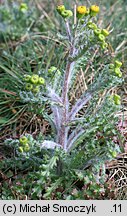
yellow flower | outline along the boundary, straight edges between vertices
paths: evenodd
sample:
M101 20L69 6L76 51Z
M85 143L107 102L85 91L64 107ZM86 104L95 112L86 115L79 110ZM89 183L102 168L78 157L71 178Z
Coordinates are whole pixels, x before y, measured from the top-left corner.
M95 5L92 5L90 8L90 15L92 16L96 16L97 12L98 14L100 10L99 6Z
M86 6L78 6L77 9L77 13L81 15L85 15L86 12L87 14L87 10Z
M90 8L90 10L94 12L99 13L100 9L99 6L95 5L92 5Z

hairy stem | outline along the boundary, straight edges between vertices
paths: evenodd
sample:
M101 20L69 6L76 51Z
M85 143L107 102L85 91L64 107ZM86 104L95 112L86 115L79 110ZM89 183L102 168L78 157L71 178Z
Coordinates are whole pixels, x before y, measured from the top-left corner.
M69 127L66 127L67 120L69 111L69 102L68 98L69 86L73 69L74 67L75 62L71 62L69 61L69 57L68 57L66 69L63 85L62 92L62 96L63 110L63 114L62 118L61 127L59 135L59 139L58 140L59 142L66 151L67 145L67 139L68 135ZM73 56L75 51L75 48L73 44L72 45L73 38L71 34L71 33L68 21L66 21L66 26L67 34L69 38L70 46L69 56Z
M65 24L67 25L65 25L68 38L70 43L72 43L73 38L72 37L70 29L70 26L68 21L67 19Z
M74 144L83 133L84 135L85 130L82 128L79 130L74 132L76 133L72 135L74 136L70 137L72 138L68 140L68 141L69 147L68 145L67 151L68 153L71 149L73 145L74 147Z
M73 120L73 119L79 111L80 110L82 109L85 104L87 104L87 103L92 97L93 96L89 93L88 92L85 96L79 99L78 100L74 106L72 108L71 113L70 111L68 121Z

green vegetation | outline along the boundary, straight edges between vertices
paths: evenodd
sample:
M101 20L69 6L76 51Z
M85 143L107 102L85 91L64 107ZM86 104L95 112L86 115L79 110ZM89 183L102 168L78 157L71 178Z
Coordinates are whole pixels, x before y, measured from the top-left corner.
M64 5L58 5L58 0L54 3L45 1L26 1L21 3L21 1L7 1L0 5L0 41L1 45L0 56L0 113L1 151L3 159L0 162L0 170L2 174L0 181L1 186L0 190L0 199L25 199L26 195L28 199L61 199L65 200L88 199L117 199L117 195L114 180L107 177L105 162L115 159L119 153L124 151L124 147L125 139L118 128L119 119L119 115L126 106L124 99L125 95L126 73L126 31L127 25L125 17L126 8L123 0L115 1L111 1L98 2L91 1L91 4L83 5L85 1L79 1L79 5L73 8L75 1L64 1Z

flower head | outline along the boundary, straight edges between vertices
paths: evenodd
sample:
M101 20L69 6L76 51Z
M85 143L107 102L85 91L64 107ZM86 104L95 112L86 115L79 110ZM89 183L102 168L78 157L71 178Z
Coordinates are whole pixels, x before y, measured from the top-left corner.
M92 5L90 8L91 11L94 12L99 13L100 9L99 6L95 5Z
M85 15L87 11L87 10L86 6L78 6L77 8L77 12L78 14Z
M99 6L95 5L92 5L90 8L90 15L92 16L96 16L96 14L98 14L100 10Z
M58 13L62 14L60 13L65 10L65 6L63 5L58 5L56 9L57 9Z

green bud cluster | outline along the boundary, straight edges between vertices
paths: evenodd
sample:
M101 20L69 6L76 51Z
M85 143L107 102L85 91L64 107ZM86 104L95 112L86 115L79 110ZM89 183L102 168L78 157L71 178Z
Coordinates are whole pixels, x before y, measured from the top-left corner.
M28 7L26 3L21 3L20 6L19 10L24 13L25 12L28 10Z
M45 79L44 78L37 75L31 75L33 76L27 75L24 76L25 85L25 89L28 91L32 91L34 93L38 93L40 91L40 87L41 85L45 85Z
M58 67L52 66L48 69L48 72L49 74L56 73L59 75L61 75L61 73L59 69L56 68Z
M22 136L19 140L20 145L18 149L19 151L19 152L23 153L24 152L29 152L30 148L29 144L28 143L28 138L26 136Z
M87 25L89 29L96 30L97 29L97 25L91 21L90 20L87 24Z
M122 62L121 62L117 60L116 60L114 64L109 64L110 73L111 71L113 73L120 78L122 77L122 73L120 69L122 65Z
M68 18L72 16L73 16L73 12L70 10L66 10L64 5L58 5L56 9L59 14L64 18Z
M87 25L89 29L92 29L93 30L95 35L100 43L100 45L102 49L106 49L108 46L108 45L105 40L106 40L106 38L109 34L108 30L106 29L102 29L98 28L96 24L91 21L89 21Z

